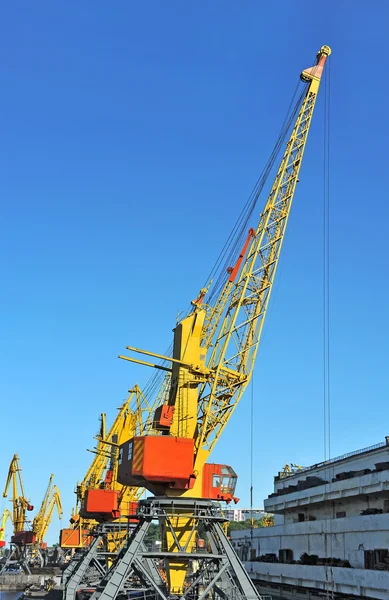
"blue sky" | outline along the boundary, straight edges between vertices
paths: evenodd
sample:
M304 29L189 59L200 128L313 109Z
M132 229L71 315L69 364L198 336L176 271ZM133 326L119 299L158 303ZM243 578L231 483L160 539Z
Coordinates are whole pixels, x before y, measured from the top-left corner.
M0 485L5 480L9 461L16 451L20 456L27 495L38 505L52 471L62 494L65 526L74 501L73 488L88 466L100 411L112 418L131 385L146 382L150 372L116 359L128 344L163 353L169 345L176 316L196 296L272 148L301 69L310 66L321 44L331 45L331 338L332 456L382 441L388 432L387 377L388 333L387 224L389 212L385 189L388 129L388 87L385 64L388 12L387 3L327 2L320 6L308 1L267 3L257 1L167 2L53 2L38 0L33 3L10 3L2 6L0 23L1 135L0 187L2 200L1 261L1 438ZM287 461L306 465L323 459L322 290L323 96L319 97L254 376L255 420L255 505L260 505L272 488L272 478ZM214 461L231 464L239 474L238 494L248 506L250 480L249 439L250 403L248 390L213 454ZM58 522L51 527L48 541L57 541Z

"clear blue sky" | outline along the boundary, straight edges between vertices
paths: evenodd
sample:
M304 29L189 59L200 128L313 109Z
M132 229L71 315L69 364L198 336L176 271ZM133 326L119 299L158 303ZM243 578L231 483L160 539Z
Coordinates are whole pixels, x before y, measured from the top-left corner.
M195 3L177 1L55 2L41 0L3 5L0 11L1 227L1 439L0 486L4 481L13 452L20 454L27 495L38 506L51 471L62 493L65 526L74 501L73 488L89 463L100 412L107 411L110 420L132 384L144 384L150 372L116 359L128 344L163 353L169 345L176 316L198 292L272 148L301 69L309 66L322 44L331 45L331 343L332 455L337 455L381 441L389 431L387 360L388 353L387 198L388 82L386 72L388 5L384 2L275 2L215 0ZM255 371L255 505L272 491L272 477L287 461L307 465L323 459L322 297L323 96L318 101L277 280ZM214 452L213 460L233 465L240 477L238 492L243 506L249 504L249 436L250 404L247 392ZM50 529L49 542L57 541L58 521Z

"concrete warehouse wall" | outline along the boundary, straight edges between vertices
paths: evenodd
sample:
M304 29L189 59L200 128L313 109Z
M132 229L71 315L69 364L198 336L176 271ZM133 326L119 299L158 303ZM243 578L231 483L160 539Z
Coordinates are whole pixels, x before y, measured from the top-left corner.
M370 495L375 496L386 495L387 500L389 497L389 471L388 470L368 474L352 478L293 492L283 495L269 498L264 502L266 511L270 512L289 511L295 509L299 509L300 507L332 501L348 501L359 496L365 496Z
M291 565L284 564L252 562L245 562L245 567L254 581L264 581L272 583L311 588L326 591L328 586L331 595L332 583L335 591L343 594L385 600L389 600L389 572L339 568L335 567L332 569L321 566Z
M369 550L389 548L389 513L381 515L369 515L350 518L344 518L331 521L309 521L280 526L254 529L253 534L253 547L256 556L270 553L278 555L281 549L293 549L293 559L298 561L304 552L317 555L322 558L330 556L344 560L348 560L353 567L364 569L364 551ZM231 531L231 540L237 552L243 560L249 558L250 530Z
M360 515L363 510L370 509L380 509L384 512L389 512L389 494L386 496L380 496L368 495L356 498L338 500L322 506L316 504L306 506L302 505L292 510L286 510L284 515L278 515L283 518L277 521L277 525L293 523L299 522L298 517L298 513L304 514L306 521L314 517L318 520L335 519L338 513L345 512L347 517L355 517Z

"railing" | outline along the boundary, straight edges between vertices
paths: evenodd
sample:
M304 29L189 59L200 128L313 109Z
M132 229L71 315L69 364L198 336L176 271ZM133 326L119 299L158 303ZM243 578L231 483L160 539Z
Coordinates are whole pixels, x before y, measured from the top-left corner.
M389 446L386 442L381 442L376 444L362 449L347 453L343 455L330 459L321 462L308 467L304 467L293 472L287 474L283 473L281 478L284 479L301 473L305 473L308 471L326 466L345 459L387 446Z

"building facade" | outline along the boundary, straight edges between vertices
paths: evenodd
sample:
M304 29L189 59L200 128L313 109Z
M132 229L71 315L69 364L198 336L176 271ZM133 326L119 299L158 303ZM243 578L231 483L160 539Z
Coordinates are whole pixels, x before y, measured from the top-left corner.
M248 519L252 518L256 520L263 518L266 514L263 509L254 508L252 509L243 508L241 509L228 509L228 508L223 511L225 516L229 521L240 522L244 521Z
M274 491L264 503L265 511L274 514L274 526L254 530L251 535L249 530L233 531L231 537L233 545L261 590L269 593L274 590L286 597L314 597L318 593L329 590L339 597L357 596L389 600L389 437L384 442L308 468L300 468L287 472L281 472L274 478Z

